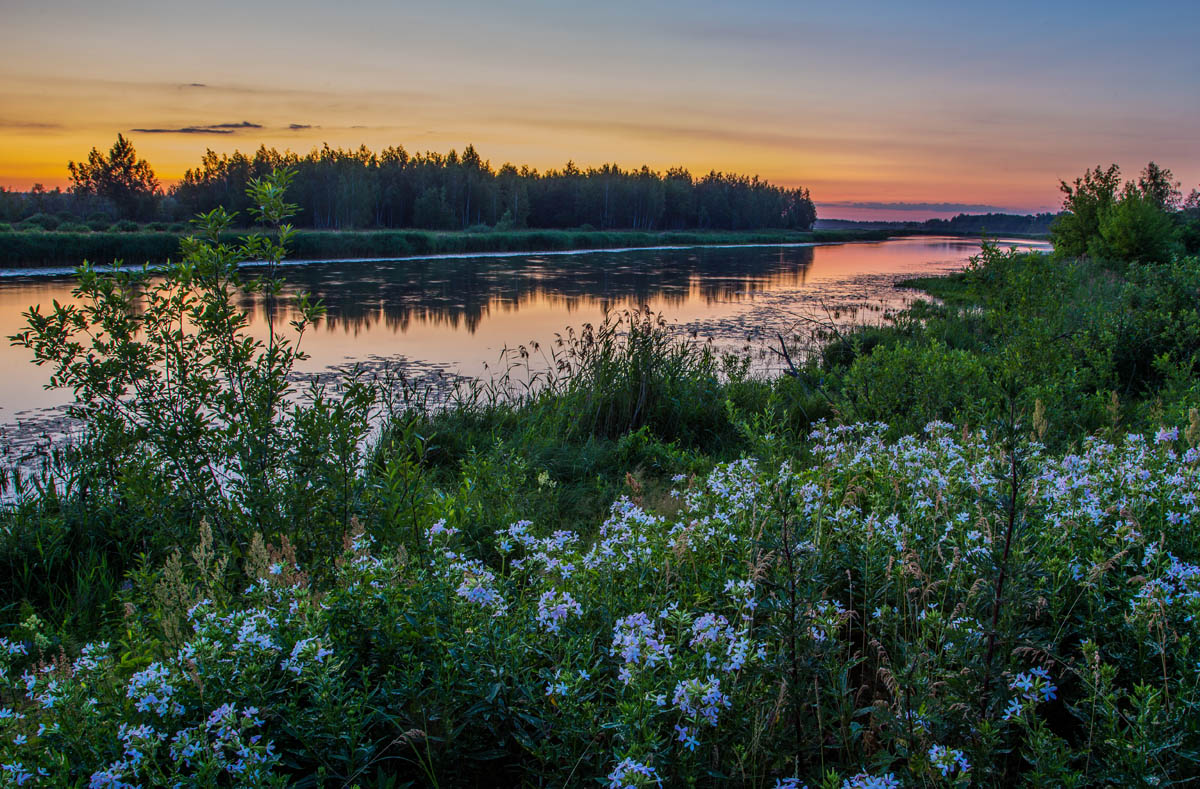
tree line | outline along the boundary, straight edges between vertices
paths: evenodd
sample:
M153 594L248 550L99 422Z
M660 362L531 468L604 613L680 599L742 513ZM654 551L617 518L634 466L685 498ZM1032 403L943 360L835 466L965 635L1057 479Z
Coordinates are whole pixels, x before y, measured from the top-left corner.
M1034 214L991 213L975 214L960 213L948 219L935 218L919 221L855 220L821 219L816 224L819 229L853 229L906 230L927 233L1004 235L1008 234L1029 235L1040 235L1049 233L1057 214L1046 212Z
M507 163L496 169L470 145L461 152L409 154L401 145L376 153L363 146L353 151L325 145L303 154L261 147L253 154L220 154L208 149L197 166L186 171L180 182L163 190L148 162L138 158L131 143L121 135L107 155L93 148L86 161L68 163L72 186L65 191L0 192L0 220L20 221L36 213L89 220L178 221L222 205L248 217L247 184L281 166L291 167L296 175L288 196L297 204L296 226L318 229L413 228L443 230L480 228L576 228L654 230L712 230L810 229L817 216L807 189L779 187L753 176L716 172L697 177L681 167L661 172L648 168L624 169L614 163L582 170L572 162L544 172Z

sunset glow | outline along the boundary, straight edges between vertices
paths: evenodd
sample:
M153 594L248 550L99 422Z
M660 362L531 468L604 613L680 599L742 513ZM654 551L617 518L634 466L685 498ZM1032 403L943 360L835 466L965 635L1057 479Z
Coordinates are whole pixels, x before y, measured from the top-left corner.
M836 8L794 3L612 3L584 8L554 3L212 3L186 7L125 1L106 5L56 0L7 8L0 38L0 186L67 185L66 163L126 133L169 185L207 149L252 151L261 145L304 152L315 146L460 150L470 142L496 167L507 161L546 169L574 163L738 171L810 189L822 216L917 218L968 211L1058 209L1057 182L1096 164L1116 161L1130 175L1152 159L1173 170L1186 191L1200 183L1200 101L1194 88L1200 62L1192 37L1200 22L1195 4L1163 1L1107 10L1088 4L1095 17L1085 28L1071 25L1081 3L1009 4L1000 17L948 2L888 7L868 3Z

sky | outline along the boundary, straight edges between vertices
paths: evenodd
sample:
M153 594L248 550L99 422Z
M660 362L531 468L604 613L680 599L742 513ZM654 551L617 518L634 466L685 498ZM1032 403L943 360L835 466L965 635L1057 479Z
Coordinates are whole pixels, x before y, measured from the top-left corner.
M1200 4L1190 0L1005 2L814 3L794 0L569 3L536 1L238 0L195 2L119 0L0 0L0 185L20 189L68 185L66 165L126 134L167 185L197 163L205 150L253 152L260 144L303 152L316 146L460 150L470 142L496 167L507 161L547 169L566 164L671 167L756 174L777 184L809 188L822 218L922 219L961 212L1058 210L1060 179L1071 180L1089 167L1116 162L1132 178L1150 159L1172 170L1187 192L1200 184Z

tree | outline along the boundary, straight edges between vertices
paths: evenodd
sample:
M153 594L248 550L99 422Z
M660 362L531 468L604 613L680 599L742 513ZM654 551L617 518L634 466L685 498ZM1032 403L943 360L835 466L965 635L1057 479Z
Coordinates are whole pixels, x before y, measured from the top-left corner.
M1063 205L1065 212L1052 224L1051 235L1057 255L1065 257L1089 256L1114 262L1167 262L1179 248L1178 232L1172 214L1180 203L1180 194L1170 172L1150 162L1137 181L1129 181L1118 191L1121 184L1119 169L1114 163L1106 170L1097 167L1076 179L1072 186L1062 181L1061 188L1066 196Z
M1089 254L1089 243L1098 238L1102 214L1116 201L1117 191L1120 186L1120 169L1114 163L1105 171L1098 166L1084 174L1083 178L1076 178L1072 186L1061 180L1060 189L1065 195L1063 205L1064 212L1053 225L1051 234L1056 254L1067 257L1079 257Z
M131 142L119 134L107 157L93 147L86 162L68 162L68 169L75 193L82 196L93 195L111 200L123 217L133 219L146 219L152 215L156 198L160 195L159 185L150 164L144 159L139 160Z
M1180 183L1172 180L1173 176L1171 170L1160 168L1151 160L1143 171L1139 180L1138 185L1141 195L1163 212L1173 212L1179 208L1182 196L1179 190Z
M1119 201L1103 212L1099 228L1100 241L1091 243L1090 253L1103 259L1149 263L1164 263L1169 261L1173 253L1177 251L1176 228L1170 217L1161 207L1156 197L1128 183Z

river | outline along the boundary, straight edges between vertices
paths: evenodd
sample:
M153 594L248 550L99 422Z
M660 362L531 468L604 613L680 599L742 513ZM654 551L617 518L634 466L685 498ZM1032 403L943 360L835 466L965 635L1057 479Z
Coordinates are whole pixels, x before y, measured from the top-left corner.
M337 374L356 365L405 371L409 377L476 378L494 375L506 348L548 346L564 329L601 321L606 310L645 307L662 314L677 331L727 350L750 355L758 369L769 370L779 359L770 349L779 334L798 339L814 324L882 321L887 312L902 307L919 294L894 287L898 279L959 269L979 250L979 241L947 237L903 237L884 241L829 244L650 249L444 257L387 261L312 262L285 267L285 295L305 291L324 302L328 314L303 337L302 349L310 355L298 369L308 375ZM3 343L0 351L0 444L10 457L22 455L63 430L62 412L70 393L43 389L50 371L31 365L29 351ZM70 302L73 279L68 275L0 270L0 331L6 338L24 328L23 312L36 303L48 311L53 301ZM261 298L246 301L252 331L262 332L267 315ZM1047 243L1002 240L1001 244L1048 251ZM277 318L290 319L289 307L281 306Z

